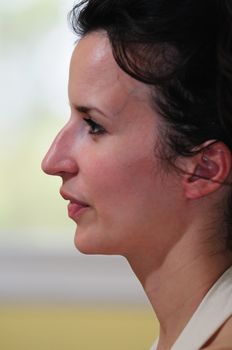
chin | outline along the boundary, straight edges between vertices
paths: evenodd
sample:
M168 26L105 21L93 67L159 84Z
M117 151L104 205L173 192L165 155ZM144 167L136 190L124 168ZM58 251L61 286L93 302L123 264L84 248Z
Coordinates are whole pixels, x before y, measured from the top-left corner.
M121 255L119 251L114 247L112 245L108 246L105 241L104 244L100 239L96 239L96 235L92 234L87 234L87 232L81 232L80 227L79 229L77 228L75 233L74 242L75 246L77 250L84 254L92 255L96 254L103 255Z
M100 251L95 248L95 249L88 244L83 244L83 242L79 242L79 241L75 236L74 243L76 248L80 253L88 255L101 254L103 254Z

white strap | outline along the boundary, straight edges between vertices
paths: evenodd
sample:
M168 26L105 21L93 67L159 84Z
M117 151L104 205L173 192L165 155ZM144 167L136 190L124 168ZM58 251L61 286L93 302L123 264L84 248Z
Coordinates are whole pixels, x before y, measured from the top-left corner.
M206 342L220 327L232 314L232 265L218 280L206 295L188 323L170 350L199 350ZM156 350L158 342L157 340L150 350Z

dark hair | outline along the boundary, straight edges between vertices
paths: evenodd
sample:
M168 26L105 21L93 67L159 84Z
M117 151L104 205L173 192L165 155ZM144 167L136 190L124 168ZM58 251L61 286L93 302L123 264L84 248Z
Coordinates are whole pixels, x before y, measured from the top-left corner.
M105 30L109 38L115 60L124 71L136 79L154 87L153 101L166 122L167 127L165 141L168 158L174 158L179 155L186 156L192 156L196 147L208 140L214 140L223 141L232 152L232 0L108 0L85 0L73 7L70 16L71 23L75 32L82 36L97 30ZM229 232L232 227L232 195L226 218L230 221ZM232 249L232 231L228 236L228 247Z

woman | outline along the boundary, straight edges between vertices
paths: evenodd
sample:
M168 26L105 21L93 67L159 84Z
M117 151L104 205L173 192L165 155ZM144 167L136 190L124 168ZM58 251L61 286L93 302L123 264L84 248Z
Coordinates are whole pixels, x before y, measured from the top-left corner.
M75 238L76 247L83 253L94 254L119 254L126 257L142 285L160 322L160 337L151 349L161 350L232 349L232 222L231 218L232 132L232 0L87 0L74 7L71 13L72 27L81 37L73 52L70 68L69 93L71 117L54 141L43 162L43 170L48 174L61 176L63 183L60 191L65 200L69 200L68 213L78 226Z

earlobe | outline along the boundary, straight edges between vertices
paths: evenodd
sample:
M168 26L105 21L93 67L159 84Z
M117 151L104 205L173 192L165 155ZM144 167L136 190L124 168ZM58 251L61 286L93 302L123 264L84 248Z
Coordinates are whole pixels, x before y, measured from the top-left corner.
M214 192L223 185L228 178L230 174L231 170L231 153L227 146L223 143L218 141L219 142L212 142L208 144L202 145L200 152L190 158L186 159L187 165L187 170L183 178L183 183L184 191L186 198L193 199L200 198Z

